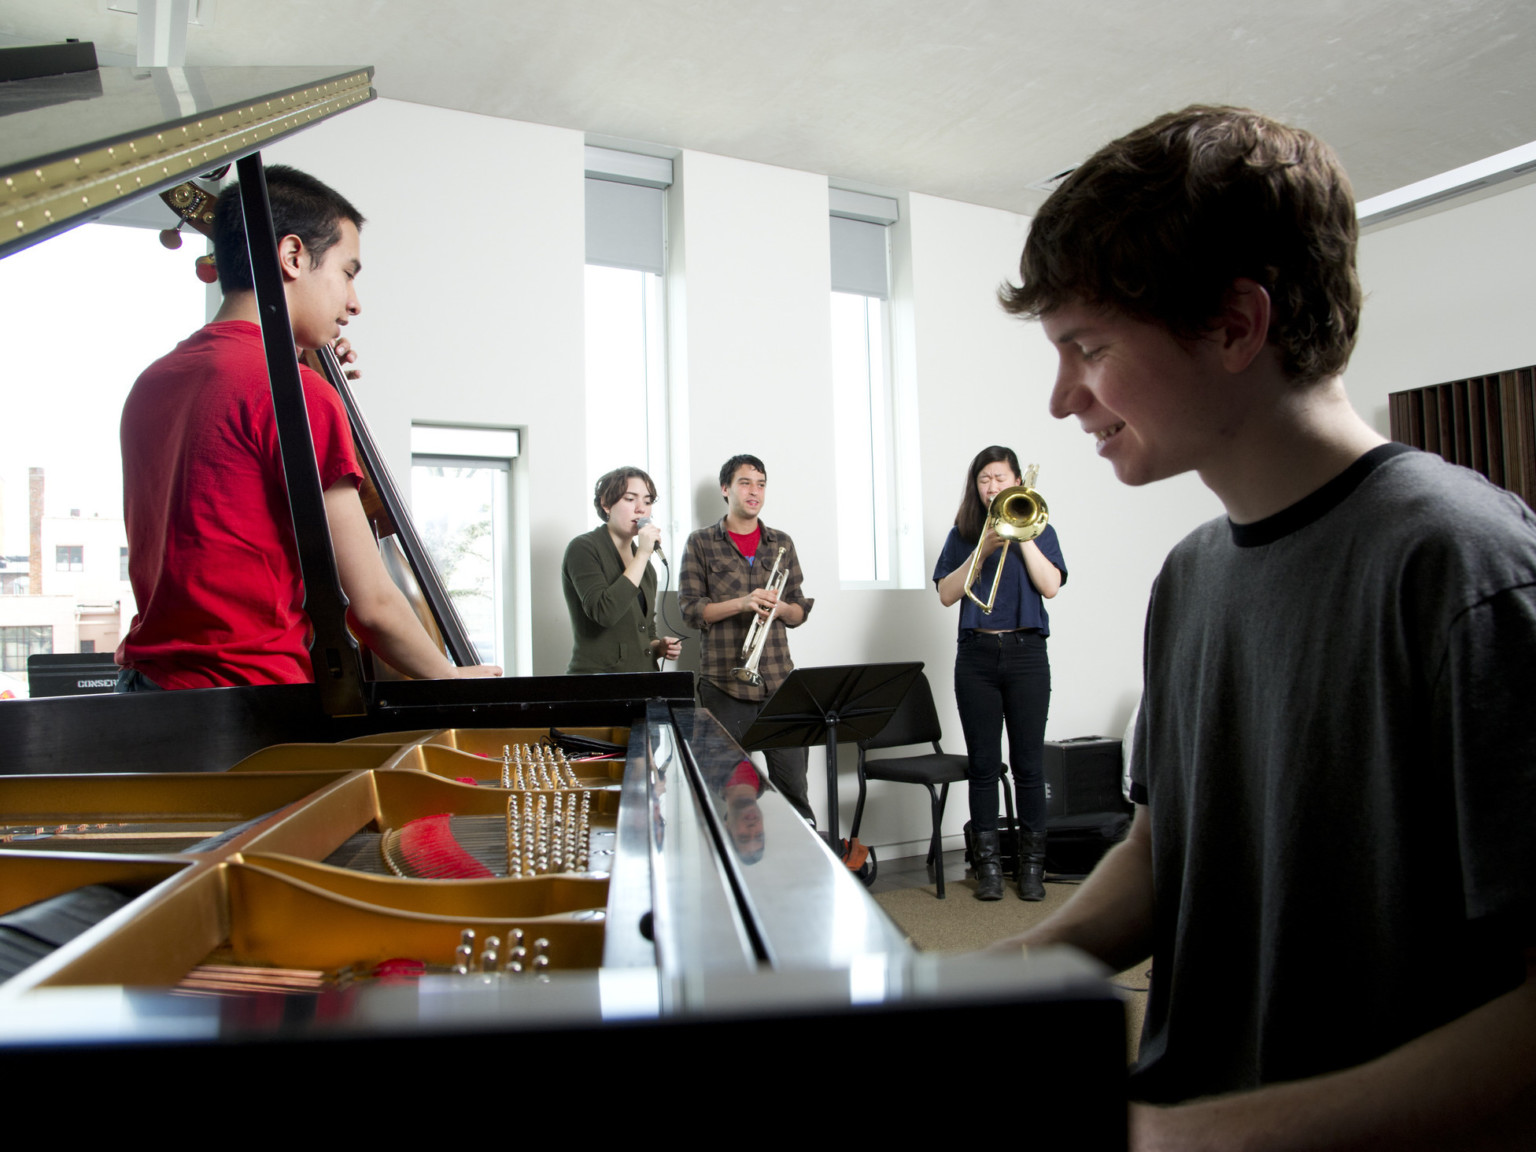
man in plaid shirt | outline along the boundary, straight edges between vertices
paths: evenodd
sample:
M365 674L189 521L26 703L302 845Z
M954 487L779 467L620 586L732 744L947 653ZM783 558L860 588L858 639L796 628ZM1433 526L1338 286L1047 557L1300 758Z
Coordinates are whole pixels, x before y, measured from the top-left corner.
M751 455L737 455L726 462L718 475L728 513L715 525L692 532L688 540L679 578L679 601L685 621L699 631L701 638L699 701L739 740L792 669L786 629L802 624L814 604L801 593L802 574L791 537L761 524L759 517L766 491L766 472L761 460ZM769 750L765 752L770 780L803 817L815 824L807 796L807 761L805 748ZM757 669L764 683L756 685L734 678L731 670L743 665L742 649L753 615L765 620L778 602ZM781 598L765 589L781 548L785 550L779 568L789 573Z

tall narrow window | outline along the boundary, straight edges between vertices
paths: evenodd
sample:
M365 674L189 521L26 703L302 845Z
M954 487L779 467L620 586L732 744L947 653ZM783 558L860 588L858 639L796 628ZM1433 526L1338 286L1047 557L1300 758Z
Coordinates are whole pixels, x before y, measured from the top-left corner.
M834 190L831 223L831 313L834 409L841 580L844 587L881 587L893 585L896 523L893 504L895 485L893 392L890 369L889 264L887 226L895 217L895 200Z
M586 255L585 340L587 431L586 481L590 487L603 474L622 465L646 469L662 493L669 490L669 468L663 275L665 264L665 189L671 182L671 161L588 146L586 150ZM664 547L671 546L676 509L665 508Z
M480 661L499 665L509 671L511 620L508 606L514 602L510 556L511 528L511 468L519 450L517 431L417 425L413 427L411 498L413 521L462 620Z

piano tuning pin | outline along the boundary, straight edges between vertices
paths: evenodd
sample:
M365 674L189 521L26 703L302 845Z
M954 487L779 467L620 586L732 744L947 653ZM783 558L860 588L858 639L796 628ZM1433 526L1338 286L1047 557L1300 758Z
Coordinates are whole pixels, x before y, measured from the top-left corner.
M524 931L519 928L512 928L508 934L508 941L515 947L519 947L523 946L525 935Z
M480 972L486 973L495 972L497 965L500 947L500 939L494 935L486 937L478 958Z
M473 948L475 937L474 929L463 929L460 935L460 942L455 951L454 958L453 971L457 974L463 975L468 973L473 954Z

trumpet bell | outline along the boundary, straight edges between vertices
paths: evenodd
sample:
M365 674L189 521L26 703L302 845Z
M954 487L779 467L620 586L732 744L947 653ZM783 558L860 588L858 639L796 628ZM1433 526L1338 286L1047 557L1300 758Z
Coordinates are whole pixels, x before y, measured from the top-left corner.
M731 675L738 681L761 687L764 683L763 677L753 668L743 667L732 668Z

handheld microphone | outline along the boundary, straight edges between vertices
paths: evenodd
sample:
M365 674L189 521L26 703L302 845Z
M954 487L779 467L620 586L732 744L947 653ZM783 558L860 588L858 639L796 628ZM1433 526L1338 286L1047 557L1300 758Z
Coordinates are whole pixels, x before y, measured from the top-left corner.
M658 541L653 550L655 555L665 564L667 563L666 559L660 544ZM637 530L649 526L652 522L653 517L647 516L640 519L637 524Z

